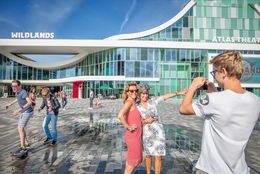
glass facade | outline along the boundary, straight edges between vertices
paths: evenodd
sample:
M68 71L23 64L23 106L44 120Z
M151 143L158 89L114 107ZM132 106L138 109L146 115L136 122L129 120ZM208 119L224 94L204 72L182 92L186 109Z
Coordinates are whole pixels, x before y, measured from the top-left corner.
M260 14L253 8L254 4L259 3L259 0L196 0L196 5L192 8L180 19L177 22L163 30L154 34L140 38L140 40L157 40L164 41L162 40L179 41L202 42L216 42L216 38L221 37L226 42L239 43L243 42L252 43L260 43Z
M113 48L87 55L81 62L62 69L41 69L23 65L12 60L0 53L0 80L10 80L14 79L27 80L44 80L83 76L99 76L135 78L149 78L160 79L148 83L151 85L151 95L165 94L169 92L178 91L188 87L193 79L198 76L208 77L208 54L215 53L220 53L224 50L211 50L164 48ZM259 0L196 0L196 4L183 16L172 25L154 34L139 38L133 40L148 40L169 41L178 42L182 41L197 42L215 42L217 37L223 39L216 42L236 42L242 43L245 38L247 43L258 44L258 37L260 42L260 18L259 14L253 7L254 4L259 2ZM122 81L99 81L88 81L84 82L84 93L83 97L88 97L87 91L91 88L96 89L95 93L107 93L115 95L121 95L122 90L126 82ZM260 49L257 51L241 51L242 54L256 55L256 57L260 57ZM70 94L74 91L71 83L67 83L65 87ZM109 85L113 90L102 91L99 87L103 85ZM260 96L260 88L247 88L250 90ZM5 84L1 84L0 88L5 88Z

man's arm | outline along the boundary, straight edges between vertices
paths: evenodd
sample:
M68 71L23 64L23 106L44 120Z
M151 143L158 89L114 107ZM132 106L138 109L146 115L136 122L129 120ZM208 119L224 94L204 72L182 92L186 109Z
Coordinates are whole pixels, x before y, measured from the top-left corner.
M17 98L16 99L12 101L12 102L5 106L7 110L11 105L12 105L16 103L18 101Z
M14 111L13 114L14 115L16 115L24 109L31 105L32 103L30 99L28 98L30 97L26 97L26 99L27 103L20 108Z
M26 97L26 99L27 103L23 106L22 107L23 109L26 108L32 104L32 102L30 98L28 97Z
M193 96L195 93L197 89L195 88L190 88L186 94L180 106L179 111L181 114L188 115L193 115L194 113L194 111L192 107L192 100Z
M192 99L197 89L201 87L206 81L206 79L202 77L198 77L194 79L191 85L191 86L185 96L180 106L179 111L182 114L187 115L191 115L195 114L195 113L192 106Z

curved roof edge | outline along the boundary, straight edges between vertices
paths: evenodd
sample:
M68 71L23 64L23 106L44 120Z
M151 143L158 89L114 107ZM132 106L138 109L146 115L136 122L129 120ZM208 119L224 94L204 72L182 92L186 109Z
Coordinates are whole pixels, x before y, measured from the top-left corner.
M34 62L27 60L22 59L16 56L15 55L8 52L2 52L0 53L12 60L18 63L20 63L24 65L36 68L49 69L56 69L68 67L68 66L73 65L81 61L87 54L88 53L80 53L74 56L67 59L61 61L51 62L45 62L47 63L39 62Z
M104 40L116 40L133 39L143 37L156 33L170 26L176 22L182 17L196 4L195 0L190 0L180 12L172 18L166 22L156 27L145 31L133 33L127 34L122 34L109 37Z

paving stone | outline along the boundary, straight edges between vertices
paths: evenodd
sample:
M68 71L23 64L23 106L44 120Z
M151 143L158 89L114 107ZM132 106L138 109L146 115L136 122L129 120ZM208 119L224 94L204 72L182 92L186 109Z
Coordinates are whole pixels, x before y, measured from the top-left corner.
M22 160L16 159L13 160L10 156L10 152L16 150L19 145L19 139L17 131L17 118L11 115L12 111L19 107L15 105L10 110L0 109L0 173L39 173L48 174L59 173L64 174L71 173L122 174L125 167L126 146L124 140L124 129L122 125L118 123L117 115L122 106L122 100L103 100L102 103L105 107L91 110L88 109L89 103L89 99L69 99L66 111L60 111L58 123L58 144L53 147L43 144L45 137L42 128L42 124L45 113L44 110L40 113L35 112L27 127L27 134L31 144L31 148L28 158ZM203 120L199 118L186 116L181 116L178 112L179 100L169 100L159 105L159 112L163 122L166 135L166 155L163 160L162 174L182 174L191 173L194 169L194 165L199 156L202 132ZM260 172L260 136L259 121L250 138L246 151L246 160L253 174ZM144 160L141 165L135 170L134 174L146 174ZM2 108L13 99L0 99L0 107ZM37 108L42 100L37 99ZM152 174L155 172L153 168Z

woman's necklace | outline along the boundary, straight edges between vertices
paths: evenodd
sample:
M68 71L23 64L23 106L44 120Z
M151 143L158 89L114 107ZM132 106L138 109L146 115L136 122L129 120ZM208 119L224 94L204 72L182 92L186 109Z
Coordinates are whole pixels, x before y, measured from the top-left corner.
M141 102L142 107L146 109L148 108L148 106L147 102Z

